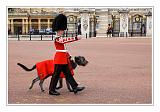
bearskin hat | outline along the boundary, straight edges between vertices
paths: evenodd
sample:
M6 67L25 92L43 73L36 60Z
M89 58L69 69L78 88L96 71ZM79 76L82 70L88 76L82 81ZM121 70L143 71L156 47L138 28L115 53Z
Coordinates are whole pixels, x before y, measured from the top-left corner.
M61 14L60 14L57 16L56 17L53 21L52 27L53 31L64 30L68 29L67 28L67 17L65 15Z

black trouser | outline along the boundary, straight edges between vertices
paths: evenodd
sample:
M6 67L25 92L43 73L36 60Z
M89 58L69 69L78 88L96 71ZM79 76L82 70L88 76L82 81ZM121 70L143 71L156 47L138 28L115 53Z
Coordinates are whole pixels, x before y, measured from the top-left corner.
M67 64L55 64L54 73L52 76L49 88L49 91L55 91L57 83L58 83L58 80L60 76L60 73L63 72L66 78L66 79L69 83L73 89L77 87L79 85L77 83L71 74L69 67L69 65Z

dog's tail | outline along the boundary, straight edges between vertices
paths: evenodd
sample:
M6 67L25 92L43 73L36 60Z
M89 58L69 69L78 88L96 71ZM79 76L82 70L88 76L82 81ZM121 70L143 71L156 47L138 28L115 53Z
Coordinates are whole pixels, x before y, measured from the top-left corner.
M18 65L23 68L23 69L27 71L31 71L35 69L36 67L36 65L35 65L30 69L28 68L24 65L20 63L17 63L17 65Z

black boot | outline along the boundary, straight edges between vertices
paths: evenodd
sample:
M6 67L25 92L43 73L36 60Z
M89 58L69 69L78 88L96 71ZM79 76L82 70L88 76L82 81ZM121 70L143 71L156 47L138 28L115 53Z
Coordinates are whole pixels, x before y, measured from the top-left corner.
M75 94L79 91L83 91L81 90L85 89L85 87L77 87L73 89L74 94Z
M52 95L58 95L56 96L60 95L60 93L56 91L49 91L49 94Z

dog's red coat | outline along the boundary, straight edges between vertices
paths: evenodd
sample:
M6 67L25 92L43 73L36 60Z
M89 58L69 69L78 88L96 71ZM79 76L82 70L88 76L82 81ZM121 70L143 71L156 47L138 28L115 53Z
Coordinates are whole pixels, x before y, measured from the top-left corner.
M39 77L41 80L48 76L52 76L54 71L54 61L52 60L47 60L40 62L36 63L36 65L37 73ZM72 75L74 75L73 69L72 68L70 64L69 62L69 64L70 70ZM62 73L61 71L60 78L65 78L64 73L63 75L63 71Z

